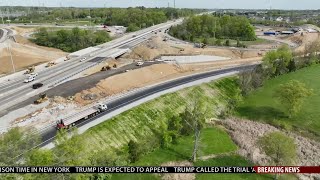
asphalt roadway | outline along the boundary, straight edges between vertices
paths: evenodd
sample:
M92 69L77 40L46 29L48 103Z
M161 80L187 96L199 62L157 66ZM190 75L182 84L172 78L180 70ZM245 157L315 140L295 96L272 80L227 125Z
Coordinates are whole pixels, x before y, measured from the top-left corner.
M77 93L82 91L83 90L89 89L93 87L101 80L121 73L125 73L127 69L128 70L131 70L140 68L152 65L162 63L160 62L145 62L142 66L138 66L134 63L117 68L106 71L102 71L85 77L74 79L76 80L71 80L54 87L48 90L44 91L49 98L56 96L66 97L75 95ZM33 96L22 102L16 104L6 109L6 111L0 112L0 117L5 115L8 113L31 104L37 99L38 99L38 94ZM29 83L30 88L35 83L31 83L30 85Z
M108 103L108 110L96 116L89 119L76 122L76 127L80 127L101 117L107 114L123 107L129 104L149 96L159 92L179 86L185 84L198 80L204 79L210 77L224 74L236 71L245 71L253 68L257 65L245 65L247 66L242 66L231 68L213 71L197 74L190 76L184 77L167 82L157 85L151 87L135 93L120 98ZM52 128L47 128L46 132L41 132L42 142L39 146L42 147L52 142L57 132L55 126L50 127Z

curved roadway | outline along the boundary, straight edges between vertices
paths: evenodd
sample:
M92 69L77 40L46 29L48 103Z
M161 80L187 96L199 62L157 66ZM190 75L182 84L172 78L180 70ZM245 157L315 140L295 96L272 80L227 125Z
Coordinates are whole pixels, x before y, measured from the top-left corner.
M242 66L231 68L219 70L207 72L184 77L167 82L150 87L151 88L144 89L138 92L131 94L125 96L108 103L108 110L96 116L89 119L76 122L76 126L79 127L83 126L114 111L122 108L125 106L147 97L163 91L183 85L191 82L207 78L225 74L233 72L237 72L252 69L257 65L246 65ZM55 125L52 125L47 128L41 132L42 138L42 142L40 146L44 146L47 145L53 141L57 131L55 128Z

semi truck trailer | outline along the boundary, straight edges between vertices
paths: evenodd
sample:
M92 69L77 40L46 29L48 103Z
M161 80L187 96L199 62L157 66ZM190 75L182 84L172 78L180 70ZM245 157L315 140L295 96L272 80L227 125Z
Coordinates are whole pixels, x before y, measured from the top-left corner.
M57 122L57 126L56 126L58 130L63 129L68 129L73 126L75 126L76 122L82 120L88 119L97 115L107 110L107 108L108 108L106 104L99 103L98 105L85 110L81 112L71 116L65 119L62 119Z

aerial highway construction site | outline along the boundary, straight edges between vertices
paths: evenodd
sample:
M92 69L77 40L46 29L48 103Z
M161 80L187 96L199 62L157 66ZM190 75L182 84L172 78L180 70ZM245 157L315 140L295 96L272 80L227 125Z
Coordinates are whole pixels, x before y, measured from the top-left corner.
M88 4L78 1L72 7L62 6L73 1L60 2L60 8L52 0L53 7L45 2L39 7L27 2L28 6L7 6L8 2L0 2L0 179L161 179L166 180L229 179L320 179L320 143L319 108L320 98L319 90L320 46L320 10L226 9L185 9L178 0L160 5L155 0L146 5L131 7L133 1L121 8L115 7L124 2L108 2L103 5L98 0ZM259 6L257 2L242 2L243 4ZM205 0L196 2L199 6Z
M264 27L258 27L255 32L259 37L268 39L260 44L253 44L246 48L220 47L216 46L198 47L192 43L179 40L170 36L167 32L173 25L181 22L181 20L165 23L132 33L128 33L114 39L114 40L98 46L85 49L70 54L51 48L47 48L36 45L28 39L36 29L17 25L6 26L2 29L3 33L0 60L2 65L0 69L2 73L0 94L1 98L0 115L1 130L5 131L9 128L16 126L38 128L36 129L54 128L57 121L77 116L100 103L108 103L127 95L162 83L197 74L243 66L248 66L260 63L263 55L267 52L274 49L284 43L290 44L295 49L303 48L303 43L315 38L317 34L309 34L303 38L298 35L287 37L286 36L273 38L261 35ZM85 112L83 117L88 117Z

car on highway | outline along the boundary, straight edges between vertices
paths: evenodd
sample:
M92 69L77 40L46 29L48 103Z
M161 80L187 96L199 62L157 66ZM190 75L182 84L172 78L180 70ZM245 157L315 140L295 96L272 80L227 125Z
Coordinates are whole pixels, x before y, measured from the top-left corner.
M86 57L82 58L81 57L80 62L82 62L86 60Z
M28 78L24 80L24 83L28 83L34 81L35 79L35 77L33 76L29 76Z
M34 77L38 76L38 73L34 73L36 72L32 73L31 73L26 76L30 77Z
M33 89L37 89L43 86L43 84L41 83L36 83L32 85L32 87Z
M137 66L141 66L145 63L141 61L140 61L136 63Z

